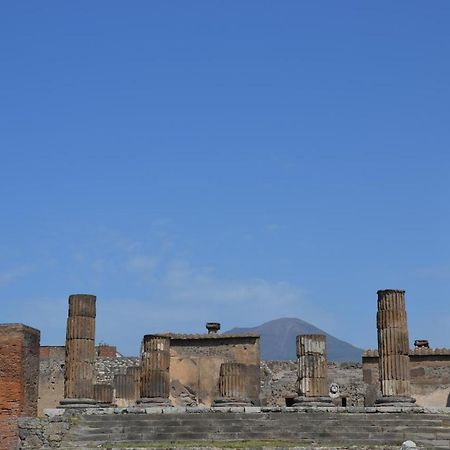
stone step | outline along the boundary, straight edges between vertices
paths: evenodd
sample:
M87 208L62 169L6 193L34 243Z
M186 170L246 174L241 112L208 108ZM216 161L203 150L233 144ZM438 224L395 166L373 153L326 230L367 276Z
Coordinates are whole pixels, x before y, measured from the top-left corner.
M320 446L327 448L353 446L363 449L369 444L373 450L380 444L398 449L403 441L411 439L428 450L443 448L450 449L450 416L425 414L370 414L260 413L254 414L232 413L208 413L194 414L120 414L83 416L77 419L64 439L61 448L87 449L102 446L110 449L116 446L122 449L134 444L140 449L150 442L200 441L209 445L220 437L220 441L229 440L293 440L300 446L314 448Z

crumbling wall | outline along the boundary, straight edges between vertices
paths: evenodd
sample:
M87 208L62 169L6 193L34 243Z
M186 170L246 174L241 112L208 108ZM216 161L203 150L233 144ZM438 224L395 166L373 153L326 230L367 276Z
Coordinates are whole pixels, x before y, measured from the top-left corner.
M438 349L418 348L410 351L411 394L417 401L418 405L426 407L441 407L450 406L450 349ZM363 355L363 373L364 381L367 385L368 397L367 406L372 406L377 396L381 395L379 388L378 350L368 350Z
M261 401L263 405L274 406L286 406L286 398L293 398L298 395L296 391L297 371L297 361L261 361ZM363 406L366 387L363 381L362 367L361 364L337 363L328 363L328 381L330 386L333 382L340 387L340 395L334 403L342 405L342 398L346 398L346 406Z
M95 375L96 383L113 384L114 377L119 374L125 374L128 367L132 367L140 365L140 358L136 357L97 357L95 365Z
M200 404L209 406L219 395L218 388L220 367L222 363L229 362L245 363L247 372L246 377L250 380L249 391L250 400L255 404L259 404L260 398L260 340L258 335L228 335L211 333L195 335L171 334L171 360L170 364L171 390L171 400L173 404L182 406Z
M47 347L42 347L40 352L41 356L40 362L39 381L38 415L42 416L44 409L57 407L64 396L64 378L65 346L49 346ZM95 383L113 385L115 375L120 374L125 374L128 367L139 365L140 358L135 357L97 357L95 364Z
M1 324L0 329L0 448L3 450L16 449L18 434L17 421L19 417L27 416L36 417L37 411L39 364L39 353L40 331L21 324Z

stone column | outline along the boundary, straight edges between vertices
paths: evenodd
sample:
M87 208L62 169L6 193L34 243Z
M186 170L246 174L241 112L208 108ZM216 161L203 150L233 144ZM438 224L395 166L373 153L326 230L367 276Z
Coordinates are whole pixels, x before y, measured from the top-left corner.
M103 405L108 406L112 405L113 401L113 387L112 385L104 384L94 384L93 386L94 398L98 403Z
M248 374L247 365L240 363L222 363L220 367L219 380L219 385L218 385L220 397L214 401L214 406L249 406L252 404L248 395Z
M159 335L145 335L142 343L140 397L137 403L152 406L170 406L169 393L170 395L170 337Z
M378 399L376 403L388 405L393 404L397 405L402 404L414 404L415 400L411 397L410 388L409 343L406 308L405 307L405 291L401 290L378 290L378 306L377 321L378 337L379 367L382 398Z
M129 380L132 387L131 392L132 394L131 399L135 402L139 399L140 395L140 376L141 370L139 366L131 366L133 367L128 367L126 371L126 375Z
M65 369L64 400L60 404L65 407L90 407L96 404L94 397L94 370L96 354L95 351L95 333L96 299L94 295L77 294L69 296L69 310L67 323L66 346Z
M298 369L297 390L298 396L294 401L294 406L331 406L332 402L329 396L328 381L328 370L326 352L326 335L299 335L296 339L296 343L298 362Z

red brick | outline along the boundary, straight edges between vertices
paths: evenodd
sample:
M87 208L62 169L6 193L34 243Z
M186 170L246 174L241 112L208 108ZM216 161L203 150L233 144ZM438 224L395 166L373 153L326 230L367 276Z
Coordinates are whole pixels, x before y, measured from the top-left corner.
M34 329L21 324L0 324L0 450L11 450L17 448L17 418L25 416L37 416L38 383L39 373L39 350L40 332Z

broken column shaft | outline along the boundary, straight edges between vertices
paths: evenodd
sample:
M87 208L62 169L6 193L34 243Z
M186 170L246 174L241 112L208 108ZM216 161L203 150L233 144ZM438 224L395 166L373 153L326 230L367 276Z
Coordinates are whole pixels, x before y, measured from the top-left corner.
M96 297L92 295L79 294L69 296L69 308L67 324L66 343L65 370L64 399L60 404L64 406L76 406L81 407L86 406L91 406L95 404L94 395L94 386L95 342Z
M214 401L215 406L246 406L251 405L248 393L248 380L247 365L240 363L231 362L229 363L222 363L220 367L219 380L219 395L221 396Z
M145 335L143 341L141 359L141 371L140 398L138 403L143 404L147 404L150 406L159 406L170 405L169 397L170 391L170 338L166 336L156 335Z
M326 335L298 335L296 341L298 364L298 373L297 388L298 396L294 401L294 406L329 406L331 403L331 398L329 397L328 380L327 374L328 370L326 354Z
M405 291L401 290L378 290L378 308L377 319L379 362L380 379L382 398L377 400L377 403L382 404L414 403L416 401L411 397L410 388L409 339L408 335L407 316L405 305Z
M98 404L107 405L111 405L113 402L113 386L108 384L94 384L93 386L94 398Z

